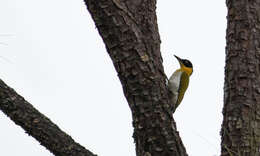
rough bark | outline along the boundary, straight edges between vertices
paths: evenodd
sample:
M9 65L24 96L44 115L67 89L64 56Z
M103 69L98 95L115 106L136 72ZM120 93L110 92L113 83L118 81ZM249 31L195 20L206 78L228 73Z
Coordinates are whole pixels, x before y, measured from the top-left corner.
M228 17L227 15L228 24L226 37L227 41L226 52L225 80L224 89L224 106L223 111L224 119L222 124L221 137L222 135L221 152L221 156L259 156L260 154L260 75L259 71L260 63L260 7L260 0L227 0L226 2L228 9Z
M28 135L30 135L40 142L44 146L52 153L57 156L96 156L82 146L75 142L71 137L61 130L58 126L53 123L46 117L38 111L29 103L22 97L16 93L13 89L9 87L0 79L0 109L18 125L24 129Z
M134 132L134 138L136 146L136 152L138 156L183 156L187 155L184 147L176 129L175 123L172 117L171 106L168 95L168 91L166 87L166 78L164 73L160 51L160 41L157 24L156 13L156 0L85 0L88 9L105 44L108 52L112 60L117 73L123 87L124 94L128 102L130 108L132 112Z

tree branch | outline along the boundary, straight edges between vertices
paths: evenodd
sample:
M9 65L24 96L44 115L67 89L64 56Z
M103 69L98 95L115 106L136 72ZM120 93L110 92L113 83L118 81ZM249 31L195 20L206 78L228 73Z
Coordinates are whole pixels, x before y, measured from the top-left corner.
M160 52L160 39L158 31L156 12L156 0L133 0L129 1L121 0L85 0L88 9L106 46L108 52L113 62L124 90L124 94L132 111L134 132L133 136L136 144L136 152L138 156L188 156L183 145L172 116L173 104L170 103L166 81L166 77L163 70L161 53ZM69 136L62 131L53 123L49 119L39 112L12 89L7 86L1 79L0 82L0 109L16 123L25 129L26 133L32 136L53 153L58 156L93 156L93 154L77 143Z
M40 144L46 147L52 153L57 156L95 156L95 155L76 142L49 119L42 114L37 110L29 103L22 97L16 93L13 89L9 87L0 79L0 109L18 125L22 127L26 132L40 142Z

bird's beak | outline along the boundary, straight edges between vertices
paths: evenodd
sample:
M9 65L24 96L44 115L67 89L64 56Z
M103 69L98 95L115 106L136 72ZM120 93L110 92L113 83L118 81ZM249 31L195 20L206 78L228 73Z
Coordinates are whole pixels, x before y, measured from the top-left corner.
M182 59L178 57L179 56L174 55L177 60L180 61Z
M182 59L175 55L174 54L175 57L178 61L181 67L183 64L182 63Z

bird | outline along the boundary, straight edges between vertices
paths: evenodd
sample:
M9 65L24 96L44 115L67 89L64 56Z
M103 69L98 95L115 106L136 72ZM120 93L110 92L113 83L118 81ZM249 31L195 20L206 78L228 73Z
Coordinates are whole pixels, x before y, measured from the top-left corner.
M173 113L174 113L176 109L180 104L183 99L185 93L189 85L189 79L193 72L193 67L192 62L186 59L182 59L179 57L175 55L174 55L175 57L178 61L180 65L180 68L178 69L173 73L168 81L168 85L170 101L173 109Z

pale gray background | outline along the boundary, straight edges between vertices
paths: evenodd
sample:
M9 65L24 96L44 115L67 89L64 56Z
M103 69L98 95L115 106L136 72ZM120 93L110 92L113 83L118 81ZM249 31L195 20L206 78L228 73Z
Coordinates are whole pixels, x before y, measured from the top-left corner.
M4 81L69 134L79 143L100 156L135 156L135 148L132 137L133 130L130 110L123 94L120 82L95 26L82 0L0 0L0 17L1 21L0 30L0 77ZM205 0L167 1L159 1L157 10L159 29L162 41L161 49L165 71L168 76L178 67L177 60L172 56L175 54L183 58L188 58L193 62L194 70L188 90L182 103L174 115L178 129L188 152L189 156L212 156L220 154L220 137L219 133L222 120L223 91L226 15L225 0ZM0 123L1 127L0 140L1 156L35 155L40 156L52 156L49 152L31 137L26 134L0 111Z

